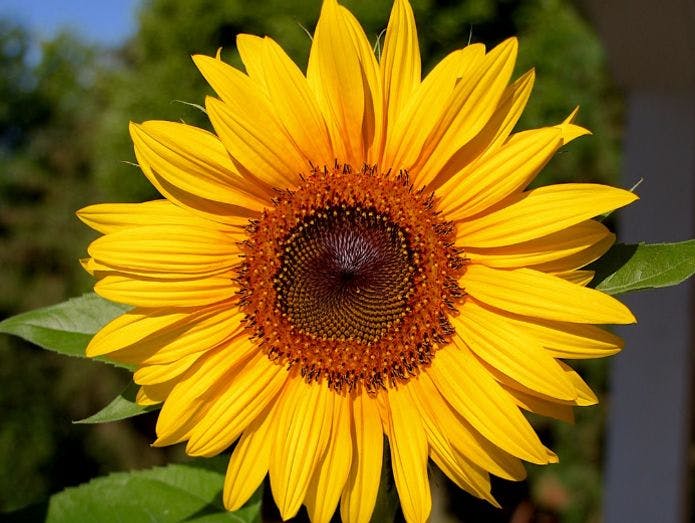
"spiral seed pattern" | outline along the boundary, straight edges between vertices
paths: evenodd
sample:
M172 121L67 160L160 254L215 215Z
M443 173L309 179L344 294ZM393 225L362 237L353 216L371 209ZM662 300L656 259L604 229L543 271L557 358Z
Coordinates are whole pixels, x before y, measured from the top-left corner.
M363 388L370 393L407 381L432 360L439 345L449 342L453 329L448 319L465 295L456 283L465 270L465 258L453 245L454 226L440 218L432 196L412 189L407 174L381 174L372 166L355 172L350 166L337 164L333 169L316 170L304 177L299 187L280 193L274 204L260 219L249 224L249 240L244 244L245 260L238 269L239 303L246 315L245 326L270 359L300 373L307 381L323 381L336 392Z
M413 292L413 264L405 233L385 216L372 209L351 208L346 210L331 209L299 224L286 239L276 291L281 310L299 331L323 340L356 340L363 343L375 342L405 316L409 300Z

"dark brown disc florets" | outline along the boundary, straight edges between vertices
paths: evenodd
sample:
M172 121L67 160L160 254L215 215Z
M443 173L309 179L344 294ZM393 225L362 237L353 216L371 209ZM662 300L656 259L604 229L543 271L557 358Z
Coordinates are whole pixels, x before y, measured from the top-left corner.
M250 238L245 245L245 261L239 273L243 309L247 316L247 325L271 359L297 369L308 381L325 380L335 391L363 387L369 392L389 386L416 374L419 367L430 362L438 344L447 342L453 330L447 318L462 293L456 282L464 270L463 260L453 244L453 226L439 217L433 206L432 197L412 189L405 174L394 177L377 173L373 167L354 172L347 166L337 166L332 170L315 170L292 192L285 192L275 201L275 207L249 226Z
M321 211L306 218L293 228L284 242L285 247L275 285L278 305L283 314L298 331L321 340L357 341L363 343L376 342L397 322L405 316L413 290L413 273L416 269L405 233L386 216L378 213L377 209L345 208L339 207Z

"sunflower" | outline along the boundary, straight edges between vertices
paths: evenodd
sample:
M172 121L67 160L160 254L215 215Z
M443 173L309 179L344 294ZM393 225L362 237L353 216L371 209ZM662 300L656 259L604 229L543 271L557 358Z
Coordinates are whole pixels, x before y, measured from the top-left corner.
M204 103L215 134L180 123L150 121L130 126L137 162L164 199L136 204L102 204L81 209L78 217L104 235L90 244L84 267L96 277L95 291L103 297L135 307L97 332L86 351L134 365L140 405L161 404L155 446L186 442L189 456L213 456L233 446L223 493L226 508L239 509L269 473L272 494L283 518L293 517L304 503L313 522L329 521L339 503L343 521L367 522L374 509L386 447L404 515L409 522L426 521L430 511L428 458L462 489L491 503L490 474L516 481L526 477L522 460L538 464L557 462L557 456L543 445L521 411L569 420L574 406L593 405L597 397L563 359L602 357L620 351L622 341L597 325L634 323L634 316L618 301L586 286L593 274L581 268L604 254L615 238L595 217L636 200L631 192L595 184L561 184L527 190L527 186L560 146L589 132L572 123L576 111L558 125L512 133L534 83L533 70L510 83L518 46L512 37L488 51L478 43L450 53L422 80L415 22L408 0L395 0L379 59L354 16L334 0L324 0L305 76L273 39L241 34L236 41L246 72L239 71L216 57L194 56L194 62L217 94Z

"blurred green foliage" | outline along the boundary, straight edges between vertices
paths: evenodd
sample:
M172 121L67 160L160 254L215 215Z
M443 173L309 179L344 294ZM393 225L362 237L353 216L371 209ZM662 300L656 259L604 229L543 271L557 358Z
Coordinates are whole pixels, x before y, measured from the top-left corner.
M42 44L39 62L29 59L33 42L25 30L8 20L0 21L0 216L0 318L62 300L90 289L90 281L77 264L93 235L73 217L80 206L103 201L140 201L156 195L135 165L127 129L128 120L167 119L208 127L204 113L182 102L199 103L210 92L190 60L191 53L213 54L221 47L224 58L240 67L234 37L241 32L273 36L305 68L312 30L320 9L320 1L292 2L265 0L250 4L241 0L147 0L141 5L136 35L119 49L101 49L64 34ZM619 167L618 144L623 104L608 80L603 50L592 30L568 0L413 0L425 71L451 50L479 41L491 46L512 35L521 37L517 75L535 66L537 83L519 128L554 124L565 118L577 104L582 106L578 121L597 136L573 143L551 161L538 183L572 180L614 182ZM48 494L108 471L147 467L181 455L181 450L149 449L154 432L152 416L101 426L73 426L70 421L88 416L107 403L128 382L128 375L95 363L56 357L7 337L0 337L0 410L0 512L40 500ZM546 521L599 521L602 408L580 409L576 427L535 420L546 441L562 455L561 465L530 469L530 484L495 483L495 490L506 509L497 512L453 490L449 507L467 521L508 521L528 508ZM385 28L391 0L345 0L374 42ZM605 365L597 361L581 367L594 387L605 392Z

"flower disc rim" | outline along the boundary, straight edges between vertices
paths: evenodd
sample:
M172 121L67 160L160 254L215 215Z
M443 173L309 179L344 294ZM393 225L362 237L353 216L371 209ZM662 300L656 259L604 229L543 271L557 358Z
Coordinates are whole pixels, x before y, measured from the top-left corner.
M413 188L406 173L381 173L375 165L356 170L349 165L337 163L332 169L315 169L296 190L283 192L274 202L274 208L249 225L250 239L244 243L245 259L239 269L241 305L246 315L246 325L270 359L291 369L295 367L307 382L326 380L328 387L338 391L364 389L371 392L395 386L417 375L420 369L430 363L439 345L448 343L454 330L448 319L464 296L457 282L465 271L465 260L460 249L454 247L454 227L438 213L433 195ZM331 279L337 276L300 251L308 245L321 252L325 263L327 249L337 256L333 243L346 235L365 245L372 244L371 255L381 257L381 263L364 263L362 278L373 283L348 293L353 309L331 319L330 311L320 303L326 292L325 284L344 284ZM305 302L319 308L302 314L296 312L296 288L303 289ZM382 302L378 302L377 289L384 294ZM375 241L382 246L374 250Z

